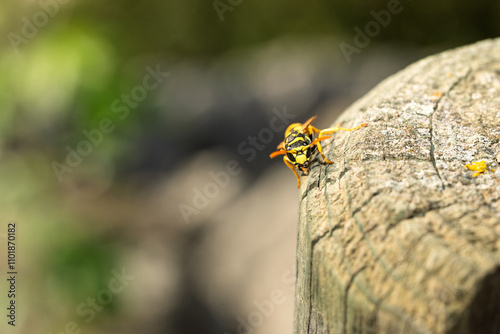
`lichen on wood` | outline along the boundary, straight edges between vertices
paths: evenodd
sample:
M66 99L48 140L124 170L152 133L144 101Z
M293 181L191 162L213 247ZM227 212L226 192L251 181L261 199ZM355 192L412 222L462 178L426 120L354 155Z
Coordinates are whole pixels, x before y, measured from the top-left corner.
M333 142L325 146L327 158L333 161L332 165L323 164L318 157L308 176L302 177L298 225L295 333L500 333L500 171L497 160L500 149L500 39L488 40L426 58L385 80L344 112L340 118L344 126L351 127L366 122L368 126L357 131L335 134ZM473 177L473 172L463 166L482 159L494 170Z

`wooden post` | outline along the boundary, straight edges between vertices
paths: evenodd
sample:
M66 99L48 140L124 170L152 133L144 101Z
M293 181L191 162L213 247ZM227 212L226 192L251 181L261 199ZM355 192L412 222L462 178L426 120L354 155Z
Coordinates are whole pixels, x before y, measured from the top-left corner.
M500 39L488 40L423 59L384 81L343 113L340 119L345 127L353 127L365 122L369 125L357 131L336 133L332 142L324 146L333 165L325 165L318 156L308 176L303 176L301 181L297 254L297 271L295 325L295 333L500 333L500 171L497 160L500 150ZM497 171L488 170L477 176L464 165L482 160Z

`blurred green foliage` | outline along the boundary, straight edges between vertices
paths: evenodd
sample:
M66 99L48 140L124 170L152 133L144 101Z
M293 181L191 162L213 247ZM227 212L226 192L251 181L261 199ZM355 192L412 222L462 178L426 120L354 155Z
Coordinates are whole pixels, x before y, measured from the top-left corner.
M77 305L86 301L88 297L95 298L97 292L108 287L109 282L112 277L111 270L113 269L121 271L117 264L118 253L109 244L106 240L98 239L91 236L84 238L75 236L72 232L65 234L59 234L57 237L65 241L55 246L47 255L47 269L51 274L49 278L51 292L61 294L69 297L72 304ZM105 312L114 310L117 296L114 296L113 301L104 308Z

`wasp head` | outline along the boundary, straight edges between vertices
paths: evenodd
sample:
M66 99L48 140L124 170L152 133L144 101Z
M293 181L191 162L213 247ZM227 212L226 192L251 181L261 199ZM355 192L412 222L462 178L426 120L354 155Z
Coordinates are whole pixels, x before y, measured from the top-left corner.
M310 161L313 151L314 148L306 145L304 145L297 147L288 149L287 152L288 150L287 156L291 163L298 167L299 168L303 171L304 171L309 167Z

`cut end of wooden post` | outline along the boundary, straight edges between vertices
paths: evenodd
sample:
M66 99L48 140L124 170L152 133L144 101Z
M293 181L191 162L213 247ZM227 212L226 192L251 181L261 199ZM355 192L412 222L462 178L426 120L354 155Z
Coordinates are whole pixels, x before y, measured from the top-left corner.
M326 156L334 164L313 163L309 175L301 189L298 234L295 333L500 333L500 169L497 157L500 153L500 38L456 49L423 59L384 81L348 109L339 119L348 128L363 123L370 125L356 131L335 133L334 141L324 148ZM474 171L463 167L483 159L490 169L473 177Z

